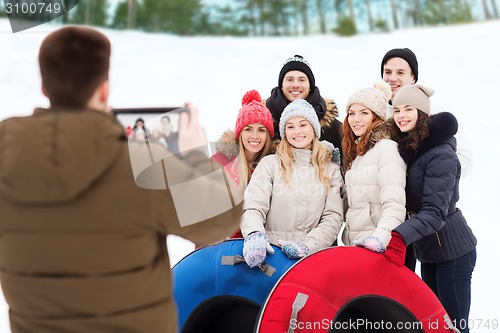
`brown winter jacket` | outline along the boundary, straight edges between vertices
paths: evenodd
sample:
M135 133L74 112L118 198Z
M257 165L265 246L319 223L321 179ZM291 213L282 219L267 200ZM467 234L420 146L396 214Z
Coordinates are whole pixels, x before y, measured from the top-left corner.
M164 333L177 332L175 309L171 291L171 277L166 242L166 234L176 234L201 245L212 243L224 238L238 228L242 204L213 218L181 228L173 202L173 190L148 190L139 188L135 183L129 156L129 147L122 127L114 118L103 112L87 110L47 110L37 109L33 116L8 119L0 123L0 283L10 310L9 315L13 333L101 332L106 333L119 332ZM178 178L192 179L202 174L185 163L199 159L199 168L206 167L200 153L189 153L183 162L175 158L169 163L177 163ZM211 199L226 190L225 186L206 181L199 183L196 195ZM201 212L206 208L205 202L192 202L190 206Z

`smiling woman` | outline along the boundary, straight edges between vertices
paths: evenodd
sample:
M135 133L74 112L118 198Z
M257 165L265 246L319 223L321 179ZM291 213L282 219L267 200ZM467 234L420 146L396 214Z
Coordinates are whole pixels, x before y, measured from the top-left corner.
M274 134L274 128L272 122L272 117L269 111L261 102L261 98L259 94L256 90L250 90L242 97L242 107L238 114L234 131L225 131L215 146L217 151L211 159L224 169L227 178L232 180L230 184L237 187L240 191L232 191L242 193L247 185L253 172L261 159L273 151L271 138ZM241 238L242 235L239 229L231 238Z
M268 241L282 246L281 250L292 259L301 258L315 251L331 246L336 240L342 224L343 202L341 195L343 182L339 166L331 162L332 150L331 144L323 144L319 141L320 127L319 121L311 104L302 99L296 99L285 108L280 119L279 126L280 134L283 138L277 147L277 153L264 157L257 167L246 190L243 216L241 222L241 228L244 238L243 255L248 266L257 267L263 263L268 253L273 253Z
M364 247L376 252L384 252L391 237L390 231L403 222L405 215L405 183L406 167L398 152L396 142L392 141L389 124L385 122L386 116L386 106L391 94L390 85L384 82L380 82L371 87L360 90L351 95L346 106L347 114L344 124L343 150L345 154L345 179L348 202L348 210L346 214L346 226L342 235L342 239L345 245L356 245Z
M261 102L261 98L259 94L256 90L250 90L242 97L242 107L238 114L235 127L234 132L226 131L219 140L216 147L217 152L211 158L224 167L228 175L236 184L242 188L246 186L256 166L261 159L272 151L271 146L271 138L274 134L271 115L269 111Z

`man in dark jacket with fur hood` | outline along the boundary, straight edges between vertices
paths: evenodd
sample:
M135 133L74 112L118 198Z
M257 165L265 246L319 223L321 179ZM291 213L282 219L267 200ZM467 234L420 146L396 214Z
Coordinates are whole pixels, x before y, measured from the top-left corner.
M179 143L185 153L179 158L155 145L127 144L124 128L107 112L110 42L104 35L92 29L80 27L65 27L50 34L41 45L39 57L43 89L51 104L50 109L36 109L32 116L10 118L0 123L0 280L8 306L12 333L103 332L177 333L175 309L171 291L171 276L166 241L167 234L176 234L202 245L215 242L229 235L238 228L241 214L241 204L199 222L185 225L177 205L189 199L201 198L196 211L201 216L218 200L228 196L226 186L205 178L210 159L198 151L189 149L203 144L203 132L197 121L196 108L189 106L192 118L182 117ZM137 152L147 153L147 163L129 160ZM183 189L183 185L193 179L197 180L195 191ZM155 190L141 189L137 184L159 188ZM175 191L170 181L169 172L174 173Z

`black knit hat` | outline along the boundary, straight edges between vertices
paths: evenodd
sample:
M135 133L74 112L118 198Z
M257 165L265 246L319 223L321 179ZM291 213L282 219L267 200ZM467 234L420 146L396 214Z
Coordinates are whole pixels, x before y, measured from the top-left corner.
M308 62L300 55L294 55L294 56L286 60L279 74L279 80L278 85L281 90L283 81L286 74L290 71L296 70L305 73L309 80L311 93L315 88L315 79Z
M381 72L382 78L384 73L384 65L391 59L397 57L404 59L409 65L411 69L416 83L418 80L418 64L416 56L410 49L406 48L398 48L390 50L386 53L382 60L381 67Z

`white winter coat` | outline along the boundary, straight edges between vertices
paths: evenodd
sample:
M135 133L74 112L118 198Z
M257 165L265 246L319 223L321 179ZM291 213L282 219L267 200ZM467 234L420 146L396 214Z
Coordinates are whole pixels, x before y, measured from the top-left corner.
M348 204L348 209L346 215L346 226L342 235L342 240L345 245L352 245L356 241L360 241L369 236L376 236L386 247L390 239L392 230L404 221L406 211L405 206L406 166L398 151L397 143L387 138L390 134L384 129L376 133L372 133L371 140L374 145L363 155L355 158L350 169L345 173L345 182Z
M264 157L259 163L252 176L245 193L244 210L241 223L241 230L244 237L254 231L261 231L266 233L271 243L277 244L278 240L302 242L312 252L331 246L337 238L343 221L343 201L341 197L343 181L339 167L335 164L330 162L327 169L331 179L331 184L328 193L318 177L312 165L311 158L311 150L295 149L296 157L290 180L290 184L286 184L281 170L279 166L279 157L275 154Z

